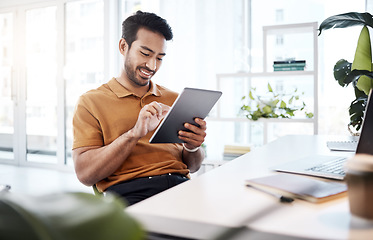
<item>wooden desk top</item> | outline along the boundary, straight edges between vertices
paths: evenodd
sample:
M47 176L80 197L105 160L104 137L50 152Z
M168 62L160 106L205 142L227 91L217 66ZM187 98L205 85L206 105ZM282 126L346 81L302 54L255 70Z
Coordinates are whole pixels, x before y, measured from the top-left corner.
M301 136L295 135L284 137L252 151L219 167L166 191L127 208L127 212L142 222L148 231L165 234L198 239L212 239L228 229L243 226L264 234L279 234L275 237L286 239L294 237L299 238L338 239L366 239L373 236L373 221L365 221L352 216L349 211L348 198L346 197L318 204L308 202L301 200L296 200L292 203L281 203L274 197L245 186L245 179L258 177L277 173L270 171L268 167L314 154L341 155L351 155L351 153L341 152L331 152L326 146L327 136Z

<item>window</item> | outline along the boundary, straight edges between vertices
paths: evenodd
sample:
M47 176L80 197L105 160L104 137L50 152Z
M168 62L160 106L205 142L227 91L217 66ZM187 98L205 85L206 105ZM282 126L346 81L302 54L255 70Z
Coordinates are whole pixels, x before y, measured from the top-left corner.
M79 96L88 90L96 88L118 74L121 62L117 47L120 36L122 21L130 14L140 9L157 13L166 19L174 30L174 40L168 43L167 55L160 70L155 77L154 81L180 93L183 87L194 87L215 89L217 85L216 75L221 73L258 72L263 71L262 28L269 25L323 21L327 16L350 11L365 12L365 0L352 1L344 0L322 2L317 0L302 1L302 9L299 2L292 0L269 0L264 2L260 0L220 0L217 4L216 0L114 0L110 1L92 0L32 1L26 5L24 0L14 0L1 3L0 15L0 161L10 161L16 164L42 164L46 166L60 166L71 165L72 123L73 110ZM338 30L328 32L319 38L319 90L320 94L319 119L319 134L343 134L348 120L347 108L352 99L353 91L336 86L332 71L335 62L341 58L353 59L359 29ZM243 122L208 121L208 133L206 141L208 158L220 158L225 144L236 143L246 144L260 142L259 128ZM248 90L241 85L241 81L236 79L228 83L225 87L235 94L241 94ZM285 36L279 35L273 40L278 44L277 52L291 44ZM238 102L225 113L235 117L239 106ZM337 38L344 40L343 49L335 43ZM294 131L294 125L283 127ZM257 137L251 138L247 132L252 132ZM281 85L275 86L281 89L287 86ZM347 30L355 33L345 34Z
M12 79L13 45L13 33L14 29L13 24L13 13L1 13L0 16L0 85L0 159L10 160L14 159L13 146L14 120L13 97L12 88L12 84L11 77Z
M48 1L41 3L18 6L17 1L11 2L16 5L10 13L0 13L0 84L1 88L0 97L0 161L23 165L32 165L62 168L66 165L72 165L71 156L72 130L71 125L73 110L79 96L86 91L97 87L104 82L104 24L104 0L92 0L70 1L66 0L64 5Z
M277 9L275 10L276 14L276 21L277 23L281 23L283 21L284 17L284 10L282 9Z
M299 2L292 0L279 1L275 0L263 1L259 0L243 1L219 1L218 4L212 1L180 1L164 0L158 12L167 19L174 30L175 37L173 42L169 44L167 57L155 81L178 91L185 86L191 86L205 88L216 88L216 74L221 73L253 72L263 72L263 51L262 38L263 26L282 24L314 22L321 23L325 18L335 14L352 11L365 12L365 1L361 0L353 2L347 0L322 2L314 0L302 1L302 8L299 8ZM345 45L342 52L335 42L342 40L350 41L337 34L335 29L333 33L327 33L330 40L324 41L325 36L318 39L319 43L319 106L319 134L328 134L343 135L348 134L345 127L349 121L347 109L352 98L352 91L339 87L333 78L332 68L336 61L349 55L353 58L355 44L349 45L352 49L346 49ZM249 127L246 122L232 122L208 121L208 131L206 141L208 158L221 159L223 149L225 144L246 144L255 145L262 142L260 134L260 126ZM281 131L274 129L273 134L281 133L284 128L289 134L307 130L304 125L289 124L289 126L281 126ZM232 89L231 93L246 91L239 82L232 81L223 89ZM280 51L292 43L279 34L275 40ZM228 114L237 114L238 110L237 105L235 109L229 109ZM294 54L290 52L283 52L290 57ZM255 137L251 138L249 133L253 133ZM312 128L308 133L313 133ZM184 23L181 19L187 19ZM346 31L354 31L353 28ZM358 33L356 39L351 41L357 41ZM338 5L338 10L334 7Z
M95 0L93 1L77 1L66 3L66 21L65 32L66 38L65 46L67 46L65 53L65 62L66 102L66 142L67 164L72 165L71 151L73 138L72 133L72 118L75 105L80 95L91 89L95 89L108 80L104 78L104 14L104 2L101 0Z
M32 162L57 163L57 81L56 77L57 71L56 40L57 36L56 23L56 6L51 7L37 8L26 11L26 79L27 83L26 96L26 123L27 145L27 160Z

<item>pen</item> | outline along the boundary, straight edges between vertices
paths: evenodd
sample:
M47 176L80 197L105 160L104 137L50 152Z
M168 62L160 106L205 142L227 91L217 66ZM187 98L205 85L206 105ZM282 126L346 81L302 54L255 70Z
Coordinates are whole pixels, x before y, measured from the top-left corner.
M293 198L284 196L279 194L268 191L251 185L246 185L252 188L275 197L281 201L279 202L290 203L294 201L294 199Z

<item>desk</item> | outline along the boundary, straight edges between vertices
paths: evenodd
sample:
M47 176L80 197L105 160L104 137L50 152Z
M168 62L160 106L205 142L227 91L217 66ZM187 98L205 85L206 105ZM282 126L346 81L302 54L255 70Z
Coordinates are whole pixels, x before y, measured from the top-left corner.
M276 198L245 186L245 179L263 176L271 174L278 174L269 170L269 167L313 154L346 155L351 155L351 153L337 152L330 152L326 146L327 137L315 135L300 136L295 135L283 137L260 148L254 150L213 170L132 206L128 207L126 211L141 222L149 232L164 234L195 239L212 239L228 229L245 226L245 234L255 233L262 234L261 240L267 235L281 239L303 238L308 239L368 239L373 237L373 221L364 221L350 215L347 196L345 197L319 204L310 203L302 200L295 200L292 204L280 203ZM235 237L231 239L239 239Z

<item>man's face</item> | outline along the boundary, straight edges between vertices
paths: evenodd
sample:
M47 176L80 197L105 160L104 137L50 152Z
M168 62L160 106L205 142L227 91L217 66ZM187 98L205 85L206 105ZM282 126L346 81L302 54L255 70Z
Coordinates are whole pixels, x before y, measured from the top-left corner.
M137 34L137 38L132 44L130 49L127 49L126 53L124 56L124 68L127 76L131 83L140 86L147 86L149 82L152 77L159 69L162 63L162 59L165 55L166 45L166 41L163 35L159 33L155 33L151 31L144 28L140 28Z

